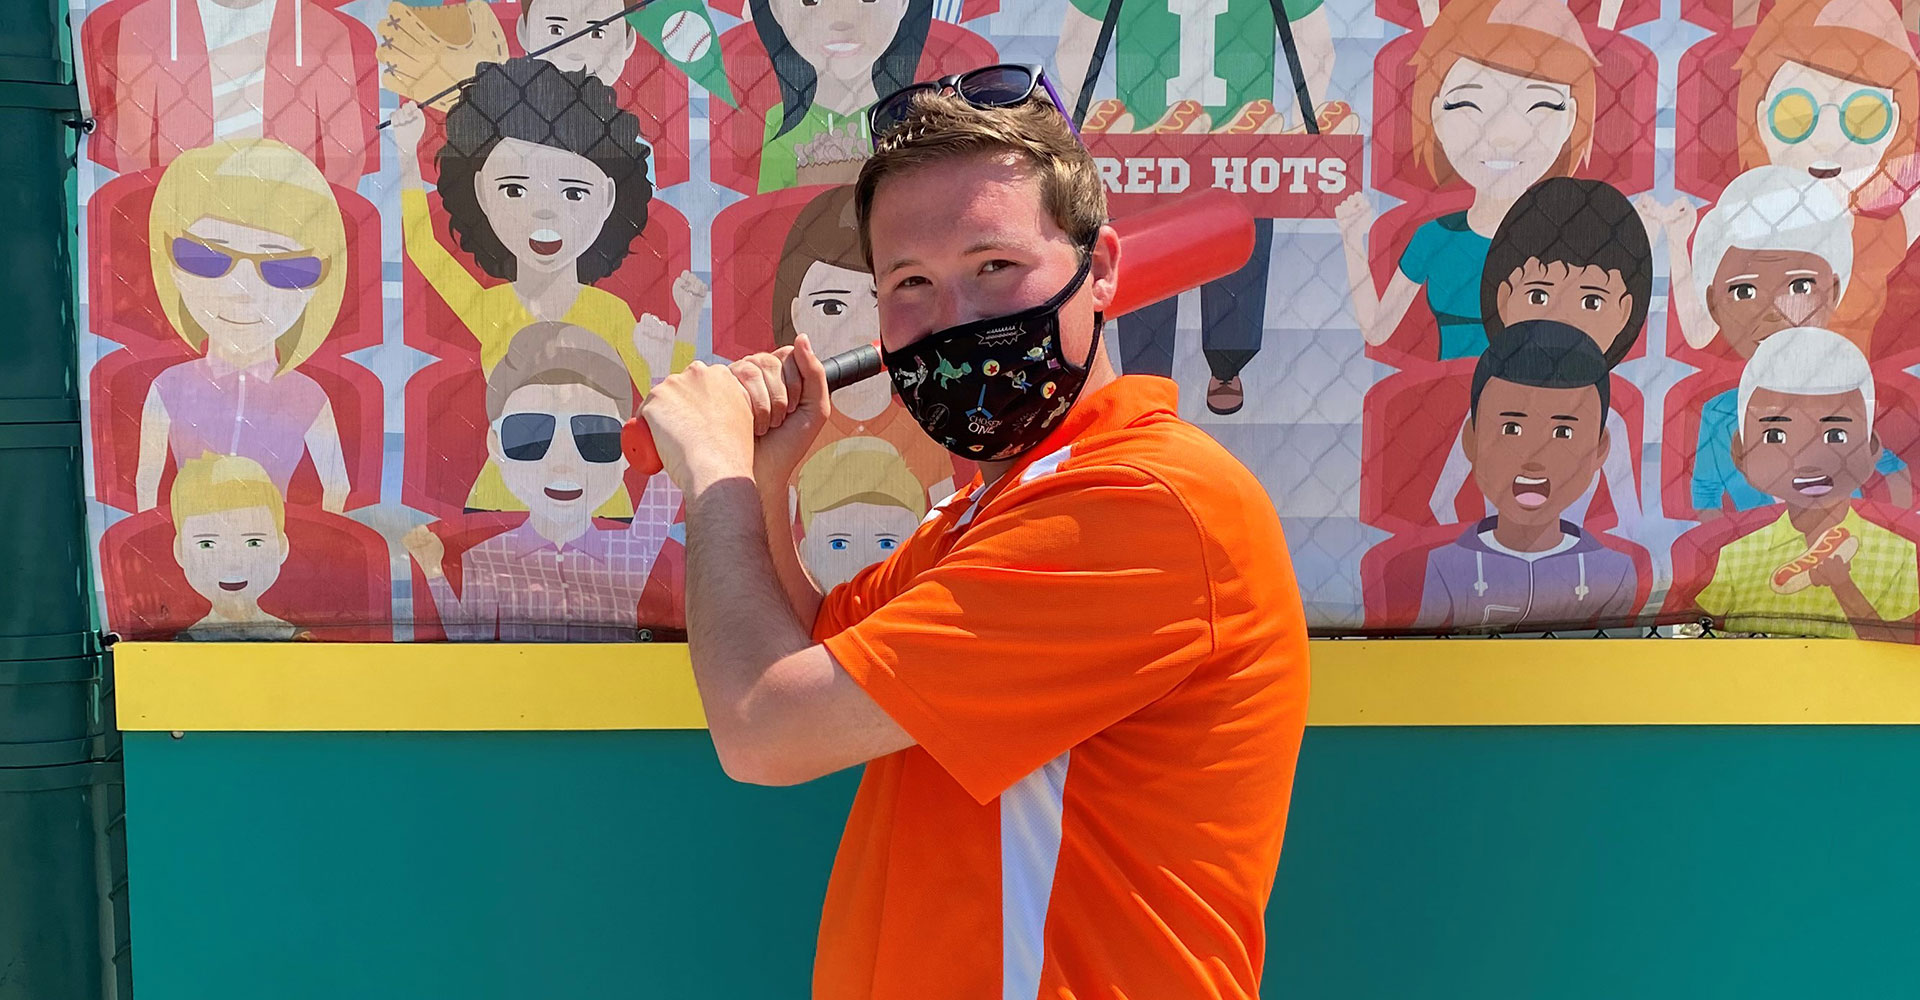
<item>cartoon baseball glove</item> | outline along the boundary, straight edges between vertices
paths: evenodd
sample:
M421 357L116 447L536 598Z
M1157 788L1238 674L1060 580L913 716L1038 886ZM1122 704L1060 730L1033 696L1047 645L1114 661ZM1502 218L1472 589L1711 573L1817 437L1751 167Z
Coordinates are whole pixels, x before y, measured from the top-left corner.
M463 4L415 7L396 2L389 4L389 16L376 26L381 40L377 50L384 87L406 99L420 102L471 77L481 62L504 62L508 57L507 41L499 21L484 0L471 0ZM432 105L443 111L451 106L457 94L449 94Z

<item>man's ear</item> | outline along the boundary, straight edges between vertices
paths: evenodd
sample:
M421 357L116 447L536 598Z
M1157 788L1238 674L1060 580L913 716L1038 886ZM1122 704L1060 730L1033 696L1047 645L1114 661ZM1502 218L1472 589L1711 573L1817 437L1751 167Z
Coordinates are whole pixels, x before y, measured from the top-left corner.
M1475 423L1474 415L1470 412L1462 427L1460 434L1460 445L1464 456L1471 466L1476 460L1476 438L1474 433Z
M1596 446L1596 468L1604 464L1606 457L1609 453L1611 442L1611 436L1605 424L1607 415L1604 411L1601 416L1602 425Z
M1118 285L1118 276L1120 265L1120 245L1117 233L1111 225L1103 225L1098 232L1092 252L1093 258L1089 276L1089 284L1093 293L1092 303L1095 310L1104 314L1113 301Z

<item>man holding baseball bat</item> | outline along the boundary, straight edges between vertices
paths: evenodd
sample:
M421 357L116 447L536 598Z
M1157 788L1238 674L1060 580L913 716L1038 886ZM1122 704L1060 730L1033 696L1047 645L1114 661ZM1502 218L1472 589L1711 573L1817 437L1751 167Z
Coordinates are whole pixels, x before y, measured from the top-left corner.
M1308 689L1305 623L1277 517L1253 476L1214 441L1175 415L1176 386L1163 378L1115 376L1101 349L1101 313L1113 299L1121 262L1097 170L1037 71L995 66L888 97L873 107L876 153L861 173L856 199L879 298L883 358L904 405L937 442L979 463L982 476L935 509L892 557L824 595L802 569L787 524L786 482L828 413L827 377L807 342L722 367L697 364L653 388L642 409L666 468L687 495L689 641L694 669L721 765L737 780L780 786L867 764L827 894L813 986L818 998L1256 997L1264 955L1263 918L1279 854Z

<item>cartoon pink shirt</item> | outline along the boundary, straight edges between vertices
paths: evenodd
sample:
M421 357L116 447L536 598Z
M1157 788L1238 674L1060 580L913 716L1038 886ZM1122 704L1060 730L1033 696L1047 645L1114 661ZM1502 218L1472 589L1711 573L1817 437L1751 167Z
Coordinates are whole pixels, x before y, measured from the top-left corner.
M176 465L208 453L243 456L259 463L283 494L307 450L305 438L329 400L319 383L296 371L275 374L272 362L237 370L209 357L166 368L154 381L154 388L171 421L169 443Z

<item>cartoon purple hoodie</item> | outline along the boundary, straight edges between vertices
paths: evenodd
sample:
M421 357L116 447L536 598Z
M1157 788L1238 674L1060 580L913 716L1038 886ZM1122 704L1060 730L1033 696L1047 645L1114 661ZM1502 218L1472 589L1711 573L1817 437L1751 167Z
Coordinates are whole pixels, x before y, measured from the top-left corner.
M1629 617L1636 613L1637 573L1630 557L1583 535L1576 525L1561 520L1561 543L1544 552L1520 553L1503 548L1492 535L1498 516L1479 521L1452 543L1433 550L1428 556L1419 625L1461 628L1535 626L1542 629Z

